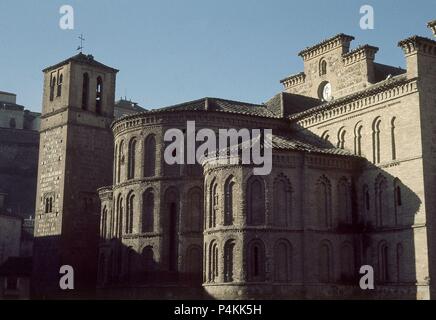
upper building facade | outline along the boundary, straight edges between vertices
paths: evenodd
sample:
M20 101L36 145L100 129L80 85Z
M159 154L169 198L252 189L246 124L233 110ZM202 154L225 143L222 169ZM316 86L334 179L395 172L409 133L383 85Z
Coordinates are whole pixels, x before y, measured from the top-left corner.
M40 114L38 113L27 110L23 106L16 104L16 94L0 91L0 128L4 128L21 129L38 131L40 122Z
M35 199L37 163L39 140L38 131L40 114L25 109L25 107L16 103L16 95L12 93L0 92L0 195L3 199L0 213L5 213L19 217L26 218L33 215L35 210Z
M262 105L213 98L205 98L173 106L127 115L109 124L108 120L113 117L114 77L96 61L72 60L46 69L46 100L50 98L51 77L64 67L65 90L72 98L71 103L44 102L42 139L50 139L43 145L59 144L58 150L41 151L36 223L36 236L60 239L57 256L68 255L67 250L82 239L94 239L92 235L73 227L92 218L92 226L85 232L96 232L94 217L99 219L98 259L89 254L87 262L77 256L61 259L74 266L95 264L99 297L166 298L344 298L434 298L436 293L436 271L435 222L436 154L436 108L436 41L417 36L398 42L405 54L407 67L403 69L375 63L376 47L365 45L351 50L352 36L341 34L301 51L305 71L282 80L285 89ZM224 162L210 155L197 164L168 165L163 157L168 143L163 138L168 129L179 129L187 136L187 121L195 121L196 129L272 129L272 172L264 176L254 174L255 164ZM97 101L85 109L80 106L89 89L98 86L99 71L105 80L103 104L97 109ZM372 265L376 281L376 290L360 290L359 271L362 265ZM91 212L79 220L83 193L95 203ZM102 141L94 133L97 126L105 133Z

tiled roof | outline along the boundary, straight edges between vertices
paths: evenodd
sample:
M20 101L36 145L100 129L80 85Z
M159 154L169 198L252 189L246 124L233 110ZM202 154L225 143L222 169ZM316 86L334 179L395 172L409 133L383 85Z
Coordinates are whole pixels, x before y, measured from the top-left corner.
M300 131L301 132L285 133L273 133L271 144L273 150L296 151L307 153L314 153L330 155L344 156L360 158L347 150L338 148L334 146L330 143L315 136L311 136L307 133ZM247 149L251 149L253 139L245 141L237 145L238 150ZM219 149L219 154L228 154L228 150L234 150L235 146Z
M268 109L272 111L275 115L280 117L284 117L307 110L313 107L321 104L321 100L301 95L284 92L281 92L273 97L265 103Z
M386 79L389 75L394 76L395 76L406 73L406 70L399 67L395 67L378 63L374 63L375 81L378 82L386 80Z
M146 111L146 109L140 106L136 103L128 100L121 99L115 102L115 107L138 112Z
M78 54L58 63L54 65L48 67L43 70L44 73L48 70L57 68L70 62L74 62L82 64L85 64L109 70L114 72L118 72L119 70L113 68L103 64L94 59L95 58L91 55L86 55L82 53Z
M203 98L197 100L186 102L180 104L156 109L152 109L132 115L128 115L120 118L119 120L138 116L139 115L143 115L161 113L184 111L209 111L230 113L237 114L242 114L254 116L274 118L278 118L275 114L264 105L254 104L217 98Z
M16 104L17 103L12 103L8 102L0 101L0 111L3 110L9 110L22 111L24 110L24 106Z
M325 141L318 138L316 139L308 137L306 133L300 132L296 132L291 134L273 134L272 145L274 150L288 150L299 151L309 153L318 153L334 155L347 156L351 156L355 157L355 155L348 151L343 149L337 148Z
M0 91L0 94L9 95L17 96L15 95L17 94L13 93L4 91Z

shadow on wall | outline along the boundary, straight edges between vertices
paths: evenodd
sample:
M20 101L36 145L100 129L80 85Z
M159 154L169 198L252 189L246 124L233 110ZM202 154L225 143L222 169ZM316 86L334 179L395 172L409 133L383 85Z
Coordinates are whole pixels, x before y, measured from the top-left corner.
M353 294L353 298L369 299L391 298L396 299L420 299L429 297L425 286L429 284L424 265L422 270L424 274L423 279L418 278L418 269L420 261L427 263L427 243L425 242L420 246L415 243L416 239L426 240L426 229L415 228L416 219L422 202L418 195L397 177L393 176L382 168L376 166L364 158L357 158L359 163L353 176L352 189L352 224L338 224L335 231L339 234L352 234L354 241L354 261L356 278L347 280L343 277L346 282L355 284L356 288ZM374 268L375 290L361 290L359 286L360 275L359 270L362 265L370 265ZM337 148L333 144L309 132L303 132L302 139L323 148ZM423 293L417 290L422 287ZM340 252L340 258L342 248L337 248ZM409 174L401 172L403 176Z
M158 262L151 246L144 247L141 254L123 244L117 239L108 240L102 239L102 244L99 259L99 267L96 297L102 299L171 299L211 299L202 288L203 277L202 264L203 266L202 249L198 247L198 252L192 252L191 265L184 266L184 270L180 272L174 271L168 271L168 266L165 266Z
M417 278L417 257L422 257L422 261L427 261L426 247L418 247L415 241L420 231L413 228L421 202L418 196L398 178L371 164L363 158L356 159L357 168L353 173L354 180L352 184L352 218L350 222L336 225L325 234L325 238L320 242L341 238L352 239L353 252L352 256L355 277L349 278L342 276L338 279L331 279L314 287L312 282L306 286L306 298L342 299L346 297L360 299L401 298L415 299L421 295L416 284L427 280ZM89 281L90 288L93 282L97 281L97 290L92 292L92 296L100 299L213 299L202 289L203 275L203 252L200 246L197 252L190 252L193 256L189 259L181 259L191 261L191 265L182 265L181 272L171 271L179 268L172 268L157 261L170 261L170 257L161 257L157 259L152 247L144 247L140 253L126 246L118 239L107 240L101 238L98 260L98 279L93 275L83 278L81 282ZM34 289L58 290L60 261L54 261L60 240L60 238L39 238L35 246L40 248L34 257L47 263L35 265L33 284ZM359 270L362 265L371 265L375 272L375 290L360 290L359 285ZM342 244L332 248L331 256L340 260L334 267L348 265L348 261L342 261L345 257ZM306 135L303 140L332 149L333 145L313 135ZM83 297L80 289L70 294L63 292L62 298L72 298ZM53 287L44 286L42 279L55 279ZM272 279L265 278L261 281L267 285L272 284ZM321 255L315 251L311 255ZM335 207L331 212L338 212ZM424 238L426 230L422 229ZM336 191L336 183L332 187Z

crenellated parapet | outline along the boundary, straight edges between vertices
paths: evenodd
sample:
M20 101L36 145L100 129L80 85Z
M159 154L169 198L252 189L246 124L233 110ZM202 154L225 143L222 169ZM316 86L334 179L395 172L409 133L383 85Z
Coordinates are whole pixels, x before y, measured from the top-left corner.
M347 66L359 61L365 60L369 60L373 61L375 58L375 54L378 52L379 48L367 44L365 45L359 46L359 47L347 53L343 54L342 59L344 66Z
M329 51L334 50L332 49L342 48L344 53L348 51L350 46L350 42L355 38L352 36L341 33L325 40L315 45L302 50L299 54L303 59L305 61L315 58L324 54Z
M406 56L409 55L416 53L422 53L436 56L436 41L423 37L415 35L399 42L398 46L402 48Z
M281 80L280 82L287 88L293 87L305 83L306 76L304 72L302 72L297 74L286 78Z

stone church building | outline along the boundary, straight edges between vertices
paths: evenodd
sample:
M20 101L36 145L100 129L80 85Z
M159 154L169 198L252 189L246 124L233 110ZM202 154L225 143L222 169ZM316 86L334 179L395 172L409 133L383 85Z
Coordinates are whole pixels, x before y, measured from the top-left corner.
M44 70L44 97L42 114L36 212L33 293L37 297L94 295L103 298L154 298L259 299L358 298L365 299L396 298L427 299L436 297L436 141L436 41L416 35L399 42L408 64L405 70L376 62L377 47L364 45L351 49L352 36L340 34L300 51L304 72L282 79L283 91L261 105L215 98L206 98L128 115L113 122L116 70L98 62L92 56L80 54ZM224 163L211 156L196 164L168 165L164 159L166 130L177 128L186 133L186 121L195 121L196 128L272 129L272 172L268 175L253 175L254 164ZM66 264L74 266L77 289L71 293L58 290L59 267ZM360 269L365 264L374 269L375 290L363 290L359 287ZM428 24L436 35L436 20Z

